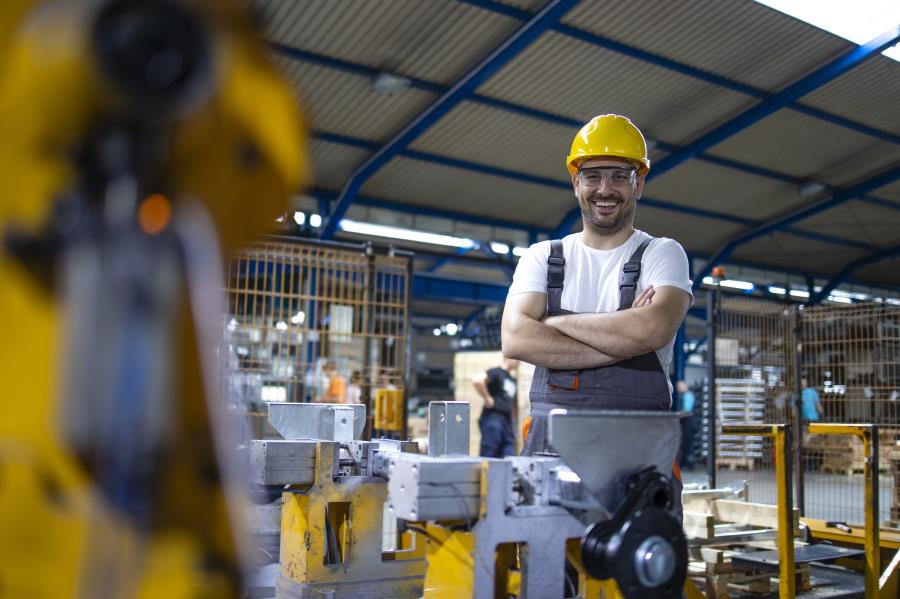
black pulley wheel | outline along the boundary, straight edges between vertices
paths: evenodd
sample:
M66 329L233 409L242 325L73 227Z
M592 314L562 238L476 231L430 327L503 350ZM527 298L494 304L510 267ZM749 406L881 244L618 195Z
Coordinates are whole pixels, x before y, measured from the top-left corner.
M668 511L649 507L635 515L610 539L606 550L608 569L617 582L621 593L625 599L677 599L681 597L687 574L688 553L686 539L682 528L677 519Z

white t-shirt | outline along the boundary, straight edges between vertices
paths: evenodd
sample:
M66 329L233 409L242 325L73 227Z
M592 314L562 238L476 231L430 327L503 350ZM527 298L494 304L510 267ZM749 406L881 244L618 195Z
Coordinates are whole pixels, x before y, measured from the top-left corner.
M623 266L640 244L651 236L637 229L623 245L611 250L599 250L588 247L581 241L580 232L563 237L563 254L566 261L560 309L578 313L604 313L617 311L619 303L619 282ZM641 261L641 271L636 290L636 298L648 284L658 289L664 286L672 286L685 291L693 297L687 257L679 242L666 238L655 238L646 248ZM508 295L530 292L547 293L547 261L550 254L550 240L534 244L519 260ZM673 352L674 339L656 352L664 371L668 372Z

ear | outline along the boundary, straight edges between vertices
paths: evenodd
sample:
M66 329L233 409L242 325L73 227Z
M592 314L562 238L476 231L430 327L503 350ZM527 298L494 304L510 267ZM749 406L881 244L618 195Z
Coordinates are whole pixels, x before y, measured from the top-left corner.
M638 200L641 198L642 192L644 186L645 180L645 175L639 175L636 177L635 190L635 199Z
M571 181L572 179L573 192L577 199L578 193L578 179L579 175L578 171L577 171L572 174Z

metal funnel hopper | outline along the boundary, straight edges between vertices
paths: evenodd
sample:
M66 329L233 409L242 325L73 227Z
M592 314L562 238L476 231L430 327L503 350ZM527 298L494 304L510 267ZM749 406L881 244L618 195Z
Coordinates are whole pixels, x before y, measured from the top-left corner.
M682 414L670 412L630 411L587 411L554 409L549 414L549 438L551 446L577 475L596 499L611 512L615 510L623 496L622 477L653 464L663 474L670 476L680 445L680 419Z

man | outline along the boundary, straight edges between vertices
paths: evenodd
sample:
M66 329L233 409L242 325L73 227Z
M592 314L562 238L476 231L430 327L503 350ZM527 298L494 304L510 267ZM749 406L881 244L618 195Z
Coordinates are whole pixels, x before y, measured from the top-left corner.
M518 364L517 360L505 358L501 367L493 368L474 379L473 384L484 401L484 407L478 422L481 433L480 456L485 457L501 458L515 454L515 439L513 429L513 418L516 406L516 385L515 374Z
M328 361L325 365L323 369L324 376L327 383L325 394L318 401L324 403L346 403L346 383L344 378L340 375L334 362Z
M803 422L815 422L819 420L820 415L824 413L823 406L818 393L815 388L809 387L807 379L804 377L801 378L801 414Z
M695 406L695 395L689 388L684 380L679 380L676 384L676 388L679 394L679 411L689 413L681 421L682 438L680 459L679 460L680 467L691 470L694 466L692 451L693 449L694 437L696 433L696 422L694 414Z
M555 242L545 241L532 245L519 261L507 299L502 322L503 355L537 365L530 392L532 417L524 454L548 452L546 415L555 407L568 408L670 410L672 389L667 375L675 334L692 301L687 257L679 244L671 239L655 238L633 228L635 211L650 165L644 136L628 118L616 115L601 115L591 120L576 135L566 162L582 218L583 230Z

